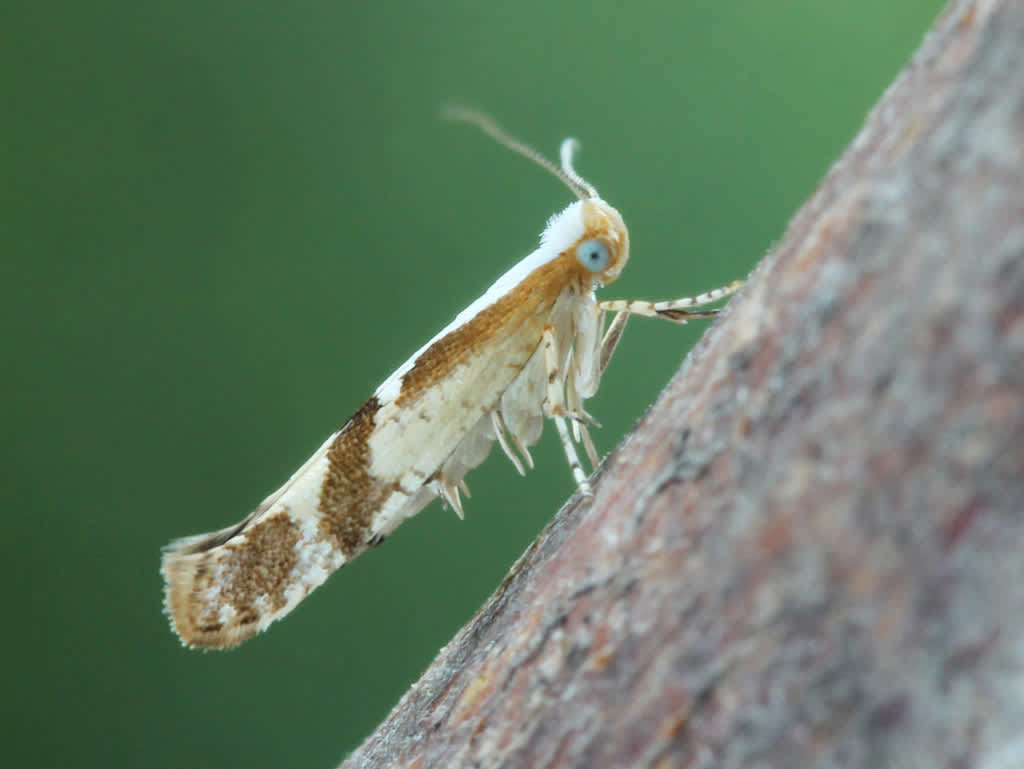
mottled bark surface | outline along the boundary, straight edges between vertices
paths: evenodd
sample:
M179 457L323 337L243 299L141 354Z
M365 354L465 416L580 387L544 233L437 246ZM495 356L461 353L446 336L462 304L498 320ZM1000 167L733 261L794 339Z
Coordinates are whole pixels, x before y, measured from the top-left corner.
M604 464L592 505L575 500L560 512L477 616L456 636L378 730L345 762L347 767L754 767L1024 767L1024 2L953 2L913 60L873 111L859 135L628 441Z

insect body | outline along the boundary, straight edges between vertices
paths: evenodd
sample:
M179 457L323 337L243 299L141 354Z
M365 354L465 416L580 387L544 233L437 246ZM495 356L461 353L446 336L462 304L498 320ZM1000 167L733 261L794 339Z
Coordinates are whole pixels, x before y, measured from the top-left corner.
M553 421L580 492L591 494L575 445L582 444L592 464L598 463L582 402L594 394L630 314L664 318L677 322L713 316L718 310L692 310L734 293L740 282L694 297L663 302L597 301L593 290L616 280L629 256L629 237L623 218L572 169L573 140L563 142L560 168L510 137L485 116L462 110L451 116L475 123L503 144L549 169L579 198L547 223L538 248L518 263L384 381L347 422L278 490L241 522L221 531L174 541L165 552L166 607L175 630L186 645L224 648L243 642L286 613L338 568L376 543L438 496L463 517L460 495L466 473L483 461L496 440L520 473L533 464L528 448L539 440L545 417ZM605 313L615 313L606 331Z

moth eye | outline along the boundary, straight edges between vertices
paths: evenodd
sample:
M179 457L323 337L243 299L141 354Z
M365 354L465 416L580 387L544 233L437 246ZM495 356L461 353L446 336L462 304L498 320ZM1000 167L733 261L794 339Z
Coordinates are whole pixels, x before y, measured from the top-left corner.
M608 248L602 241L595 239L590 239L579 244L576 249L576 254L579 261L583 266L593 272L602 272L608 265L610 257Z

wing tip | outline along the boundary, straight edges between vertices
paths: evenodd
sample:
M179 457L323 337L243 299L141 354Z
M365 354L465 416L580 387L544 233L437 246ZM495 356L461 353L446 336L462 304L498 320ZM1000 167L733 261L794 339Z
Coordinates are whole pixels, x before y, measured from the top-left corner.
M265 630L270 624L286 615L307 595L349 559L333 539L309 521L293 516L286 506L280 506L221 531L179 539L164 548L161 565L164 582L164 609L173 630L186 647L224 649L236 646Z
M259 633L265 627L257 614L251 613L225 621L217 620L201 621L204 611L197 583L209 567L211 546L202 546L224 532L214 533L176 540L164 548L161 570L164 581L164 596L163 609L172 630L184 647L194 649L231 649Z

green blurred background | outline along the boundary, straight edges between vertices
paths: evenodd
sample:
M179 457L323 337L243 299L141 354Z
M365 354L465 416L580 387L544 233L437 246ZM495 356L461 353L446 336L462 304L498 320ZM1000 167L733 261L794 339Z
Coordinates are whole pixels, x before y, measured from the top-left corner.
M374 728L452 634L465 623L574 487L550 425L537 451L538 469L523 480L499 453L467 479L473 492L464 523L435 503L375 551L354 562L267 634L228 654L181 649L161 613L160 547L171 539L232 524L285 479L388 373L532 246L547 217L572 200L557 182L468 127L439 121L441 105L455 100L490 110L514 133L554 156L560 138L573 133L585 143L577 166L624 215L631 228L632 262L606 296L661 297L698 292L746 275L854 134L866 113L908 58L942 5L938 0L518 3L152 2L117 0L99 3L21 3L0 19L3 164L0 282L4 488L8 499L0 545L7 594L3 626L3 755L7 766L330 767ZM610 451L657 394L703 329L634 320L591 411L605 424L596 441Z

